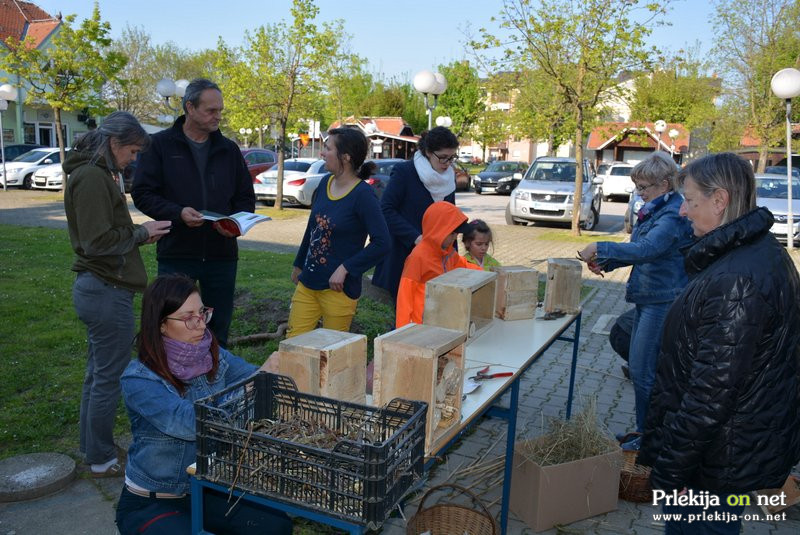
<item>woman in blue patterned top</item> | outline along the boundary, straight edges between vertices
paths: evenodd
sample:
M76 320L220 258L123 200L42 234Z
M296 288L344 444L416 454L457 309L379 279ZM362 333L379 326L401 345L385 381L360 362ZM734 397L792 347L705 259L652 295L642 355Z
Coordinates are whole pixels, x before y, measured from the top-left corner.
M390 237L379 203L371 187L362 180L369 178L375 164L364 164L369 145L365 136L358 130L350 128L337 128L329 131L329 136L322 147L321 156L331 173L321 181L314 195L307 227L295 260L291 277L297 287L292 300L288 327L287 338L313 330L321 317L325 328L343 331L349 330L361 291L362 275L390 251ZM364 247L368 236L369 244Z

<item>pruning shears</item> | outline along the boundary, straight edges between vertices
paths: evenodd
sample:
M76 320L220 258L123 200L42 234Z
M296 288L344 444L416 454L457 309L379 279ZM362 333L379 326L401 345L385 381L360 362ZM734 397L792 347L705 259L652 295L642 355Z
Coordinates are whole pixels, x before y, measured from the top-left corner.
M490 367L488 366L476 372L477 374L468 378L474 381L479 381L497 378L505 377L509 377L513 376L513 372L507 372L489 373Z

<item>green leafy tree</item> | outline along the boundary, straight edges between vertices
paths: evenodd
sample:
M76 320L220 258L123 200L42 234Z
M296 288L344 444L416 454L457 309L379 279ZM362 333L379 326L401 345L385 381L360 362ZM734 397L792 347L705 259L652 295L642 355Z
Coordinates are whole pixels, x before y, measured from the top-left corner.
M469 132L480 116L483 110L483 105L481 101L481 93L480 80L476 69L470 65L467 60L451 62L447 65L440 65L438 71L447 79L447 89L438 99L437 114L449 116L453 123L452 130L459 139Z
M338 50L334 53L327 63L323 76L327 96L327 100L324 112L325 123L330 124L336 120L340 121L349 116L361 116L366 115L365 103L373 88L373 77L367 70L367 60L350 51L350 38L345 36L339 36Z
M781 145L784 119L784 105L771 91L770 82L775 72L785 67L798 66L798 52L800 48L800 2L792 0L720 0L716 4L716 14L714 20L715 44L714 54L717 59L725 81L726 98L739 103L740 111L746 119L748 132L760 141L758 172L764 172L769 148Z
M477 122L472 128L473 139L481 146L482 152L482 160L486 162L487 156L487 150L490 146L495 145L507 138L508 118L508 113L502 110L486 107L481 113Z
M336 39L343 33L338 22L334 24L326 23L319 29L314 22L320 10L311 0L293 0L291 11L292 23L283 22L258 28L253 32L246 32L244 46L231 49L220 39L216 55L215 66L220 72L219 82L225 96L228 123L232 128L272 125L278 130L278 162L277 199L282 199L283 181L283 166L287 128L296 126L299 119L313 117L319 113L319 104L324 86L322 78L326 66L337 50ZM281 210L281 202L276 202L276 207Z
M502 40L483 29L481 40L470 43L478 50L499 49L501 58L495 62L499 68L494 70L517 70L521 67L533 64L552 81L566 106L570 111L575 125L574 138L576 159L582 162L585 131L598 115L598 106L617 85L617 77L621 72L641 70L646 67L649 57L644 41L659 15L663 14L667 1L660 4L642 4L637 0L538 0L504 0L500 16L500 30L512 35ZM583 165L577 165L572 226L573 234L580 235L580 209L582 198Z
M547 141L547 154L553 156L557 147L569 141L575 130L574 122L557 87L553 84L553 80L535 66L530 66L513 73L503 73L497 76L497 83L505 84L512 94L513 105L509 119L512 133L522 138L537 140L542 139Z
M57 138L63 162L65 143L62 132L62 111L73 111L87 108L95 114L103 114L108 108L102 97L103 86L109 81L118 79L118 74L127 61L124 55L112 49L109 34L111 25L101 20L99 8L96 3L91 18L83 20L77 28L73 26L75 15L67 15L46 49L35 48L32 38L28 37L21 41L13 37L8 38L5 43L9 50L0 64L0 68L19 77L27 82L25 104L47 104L54 110Z
M663 61L653 72L638 76L635 81L635 89L631 106L631 119L636 121L651 122L657 119L683 124L690 130L710 124L715 119L716 113L715 99L721 94L721 79L711 76L706 76L709 66L693 58L693 51Z

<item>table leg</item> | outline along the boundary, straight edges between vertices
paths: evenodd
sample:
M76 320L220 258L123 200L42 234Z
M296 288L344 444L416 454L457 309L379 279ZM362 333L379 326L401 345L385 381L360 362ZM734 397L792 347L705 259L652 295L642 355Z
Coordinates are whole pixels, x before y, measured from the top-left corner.
M507 530L510 491L513 463L518 404L520 377L516 377L511 386L511 396L509 405L507 439L504 475L502 496L501 517L501 535L505 535Z
M203 498L202 500L203 487L196 478L190 476L191 509L191 533L195 535L203 533Z
M574 387L577 361L579 344L582 313L578 313L575 323L575 332L573 340L573 350L569 385L566 415L567 420L571 419L571 415Z

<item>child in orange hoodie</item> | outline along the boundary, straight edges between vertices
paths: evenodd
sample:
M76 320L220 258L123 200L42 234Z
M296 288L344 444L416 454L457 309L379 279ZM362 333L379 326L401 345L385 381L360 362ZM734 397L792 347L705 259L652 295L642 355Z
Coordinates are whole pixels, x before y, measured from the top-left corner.
M480 270L481 268L466 261L453 246L458 234L469 230L466 216L453 204L440 200L428 207L423 216L422 223L422 239L414 248L405 261L397 296L396 313L396 328L401 327L409 323L422 323L425 297L425 284L432 278L457 268L467 268Z

